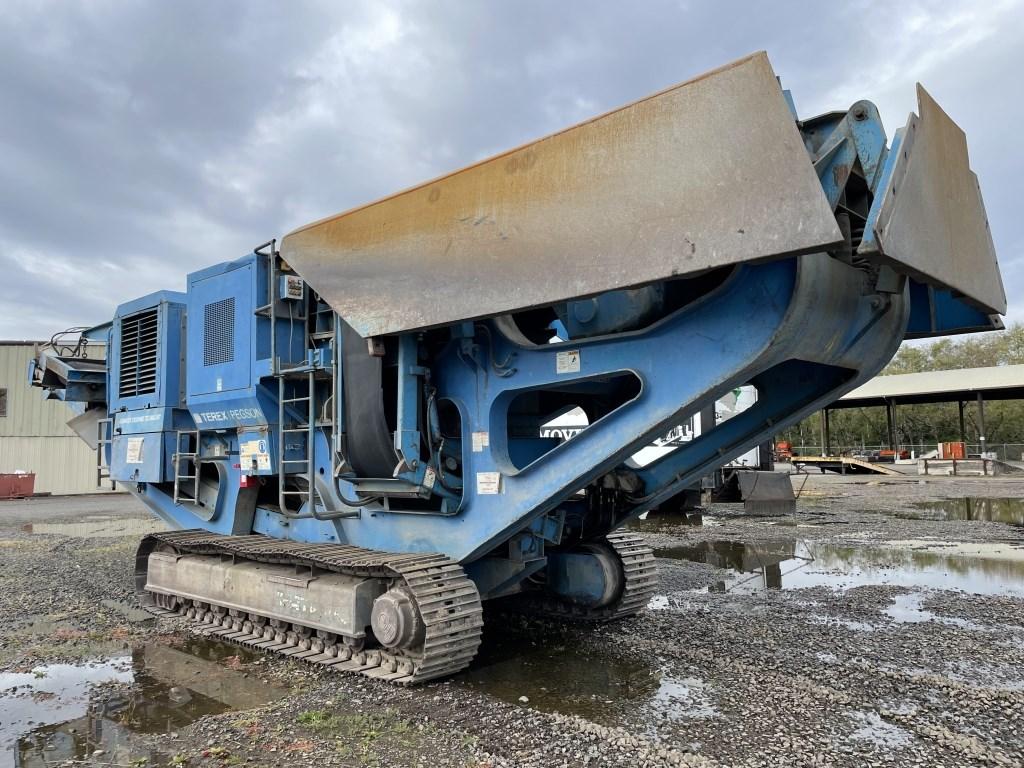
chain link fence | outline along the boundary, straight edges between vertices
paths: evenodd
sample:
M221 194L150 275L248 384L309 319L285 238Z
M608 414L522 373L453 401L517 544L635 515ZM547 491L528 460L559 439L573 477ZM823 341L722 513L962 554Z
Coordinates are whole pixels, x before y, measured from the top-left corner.
M966 443L966 451L969 457L978 457L983 451L987 457L1005 461L1019 462L1024 461L1024 443L989 443L983 446L978 443ZM884 450L888 450L888 445L869 445L843 446L834 442L830 447L830 455L849 455ZM906 451L915 458L927 456L937 451L938 446L934 444L912 444L902 443L897 445L897 450ZM820 444L808 444L806 445L792 445L793 456L822 456L823 452Z

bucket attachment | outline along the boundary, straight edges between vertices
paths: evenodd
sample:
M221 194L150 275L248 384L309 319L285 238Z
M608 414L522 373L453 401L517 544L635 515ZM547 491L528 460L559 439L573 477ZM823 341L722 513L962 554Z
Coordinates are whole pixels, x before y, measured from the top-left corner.
M284 237L281 255L361 336L392 334L515 311L747 262L826 250L843 239L766 54L761 52L589 121L378 202L306 226Z

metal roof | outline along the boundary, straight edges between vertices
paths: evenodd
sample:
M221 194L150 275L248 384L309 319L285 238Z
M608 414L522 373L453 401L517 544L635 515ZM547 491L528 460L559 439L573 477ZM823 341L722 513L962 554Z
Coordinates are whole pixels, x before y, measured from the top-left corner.
M947 370L918 373L878 376L852 391L830 406L830 409L883 405L887 402L904 404L966 401L976 399L979 393L987 400L1024 399L1024 365L1007 365L1001 366Z

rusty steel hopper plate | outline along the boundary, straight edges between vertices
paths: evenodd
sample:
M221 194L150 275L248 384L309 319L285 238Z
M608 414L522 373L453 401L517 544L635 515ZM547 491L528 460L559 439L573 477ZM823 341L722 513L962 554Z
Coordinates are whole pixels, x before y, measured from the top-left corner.
M303 227L284 237L281 256L362 336L391 334L508 312L745 262L823 250L840 243L841 236L766 54L759 53L584 123L380 201Z
M917 85L919 116L911 115L903 131L898 155L887 185L875 229L881 260L890 262L898 271L910 274L923 282L949 289L984 312L1006 314L1006 296L977 178L970 168L965 134L922 87Z

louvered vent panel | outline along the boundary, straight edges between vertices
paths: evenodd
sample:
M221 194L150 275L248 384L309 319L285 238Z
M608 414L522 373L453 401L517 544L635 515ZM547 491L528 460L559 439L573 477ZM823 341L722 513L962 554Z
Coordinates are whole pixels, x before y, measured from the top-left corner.
M234 335L235 299L233 297L207 304L204 309L204 365L208 366L226 363L233 361L234 355L233 339Z
M156 393L158 329L158 318L157 309L155 308L121 319L121 337L119 395L121 398Z

